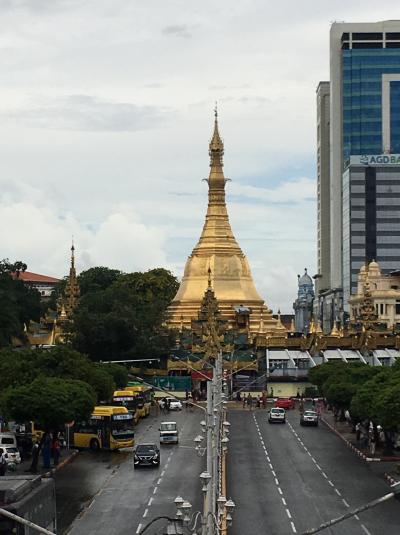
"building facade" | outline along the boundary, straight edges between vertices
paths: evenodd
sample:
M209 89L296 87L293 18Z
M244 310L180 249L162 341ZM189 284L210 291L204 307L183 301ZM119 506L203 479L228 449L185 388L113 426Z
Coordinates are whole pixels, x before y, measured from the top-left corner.
M389 329L397 329L400 325L400 271L395 271L387 275L382 274L380 266L377 262L373 262L362 266L358 274L358 278L356 290L349 300L350 314L351 321L360 316L360 308L363 302L366 281L368 281L371 298L378 320L386 324Z
M395 214L397 199L390 200L390 193L397 193L396 174L400 168L394 158L389 172L385 163L383 170L376 164L386 155L400 154L400 21L393 20L373 23L333 23L330 33L330 42L329 167L329 209L330 243L329 253L319 242L319 253L323 259L321 265L329 260L330 287L318 287L318 307L316 311L328 331L335 321L347 321L349 311L347 300L357 284L357 274L364 261L380 260L383 271L388 272L394 269L397 258L393 251L396 246L397 219ZM343 303L342 309L337 309L335 303ZM322 269L318 274L322 279L325 274ZM323 195L318 190L319 204ZM331 317L322 317L325 310ZM392 187L391 192L384 188ZM370 166L374 158L376 163Z
M298 296L293 305L293 308L295 312L295 332L307 334L309 331L313 313L314 289L314 285L312 279L308 274L306 268L303 276L298 275Z

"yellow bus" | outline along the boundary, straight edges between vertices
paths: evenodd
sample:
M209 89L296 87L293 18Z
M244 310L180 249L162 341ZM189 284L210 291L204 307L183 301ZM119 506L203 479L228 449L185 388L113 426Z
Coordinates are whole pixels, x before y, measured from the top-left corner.
M133 417L135 425L139 420L140 416L140 412L144 412L140 409L143 409L143 402L142 398L139 398L138 393L128 388L124 390L118 390L114 391L113 396L113 405L126 407Z
M116 406L96 406L88 421L74 424L71 435L71 443L78 448L89 448L94 451L101 449L112 450L134 446L134 431L133 416L126 407Z
M150 387L143 385L132 384L128 383L128 385L125 390L136 392L138 395L138 407L139 417L143 418L148 416L150 413L153 389Z

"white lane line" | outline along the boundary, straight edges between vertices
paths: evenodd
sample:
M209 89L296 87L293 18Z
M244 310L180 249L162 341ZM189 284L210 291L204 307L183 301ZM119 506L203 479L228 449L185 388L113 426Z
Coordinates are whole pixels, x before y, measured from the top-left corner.
M157 485L153 490L153 494L157 494L156 493L158 489Z
M273 470L273 466L269 461L269 466L271 470Z
M341 496L341 494L339 490L335 488L336 489L334 489L337 495L340 496Z
M157 482L157 486L158 485L161 483L162 479L163 478L159 478Z
M328 480L329 485L334 488L334 483L332 481Z
M148 514L148 508L146 508L143 514L143 518L146 518Z
M321 471L322 469L320 465L316 463L316 465L317 469Z
M277 486L279 486L279 482L277 478L275 476L275 482Z
M297 533L295 526L293 522L291 522L291 525L293 533Z
M272 468L271 472L274 477L276 477L276 474L274 470Z
M289 519L293 518L292 517L290 512L289 509L286 508L286 512Z
M165 475L165 471L164 469L161 473L161 477L163 477Z
M367 535L371 535L371 533L366 527L364 524L361 524L361 527L366 534Z
M345 499L342 499L342 501L347 508L351 507L350 506Z
M324 478L328 479L328 477L326 473L322 471L322 474Z
M150 507L153 501L153 497L152 496L149 500L148 505L148 507Z
M280 487L277 487L278 492L282 495L283 495L283 493Z
M281 498L281 499L283 503L283 505L287 506L285 505L287 505L286 501L284 497Z
M140 523L137 528L136 533L136 534L140 533L140 532L142 528L142 524Z
M354 515L354 516L357 520L361 520L360 519L358 515Z

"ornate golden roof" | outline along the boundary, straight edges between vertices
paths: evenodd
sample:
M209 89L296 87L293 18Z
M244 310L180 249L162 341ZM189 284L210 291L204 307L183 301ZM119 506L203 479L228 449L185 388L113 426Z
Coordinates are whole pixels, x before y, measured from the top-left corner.
M250 308L250 332L255 334L259 329L262 311L266 332L286 331L274 318L255 288L248 262L234 236L230 225L225 198L225 185L227 181L224 175L223 166L224 145L219 132L218 115L215 109L214 130L209 146L210 168L208 182L208 206L204 226L199 240L186 262L184 273L179 289L168 310L169 314L168 325L172 328L179 328L182 315L185 326L190 327L191 320L196 318L205 292L208 285L208 270L211 270L213 287L223 319L233 322L235 318L235 307L244 306Z

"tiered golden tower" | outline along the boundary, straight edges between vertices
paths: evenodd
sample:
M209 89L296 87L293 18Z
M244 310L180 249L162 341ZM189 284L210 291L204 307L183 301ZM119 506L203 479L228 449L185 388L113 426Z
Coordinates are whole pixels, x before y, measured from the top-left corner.
M199 241L188 258L179 289L168 310L168 327L179 329L183 327L190 328L192 319L196 319L206 290L208 286L209 270L211 274L212 284L218 303L222 319L228 321L228 325L233 327L237 320L237 309L250 309L248 329L252 334L258 333L261 321L266 332L272 334L285 331L284 327L274 318L255 288L248 262L233 234L229 221L225 199L225 185L227 181L224 176L223 167L224 146L219 133L217 111L215 110L214 132L209 145L210 165L210 172L208 180L208 206L205 223Z

